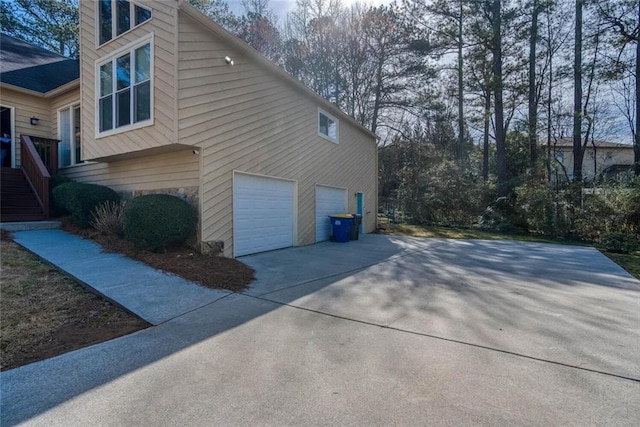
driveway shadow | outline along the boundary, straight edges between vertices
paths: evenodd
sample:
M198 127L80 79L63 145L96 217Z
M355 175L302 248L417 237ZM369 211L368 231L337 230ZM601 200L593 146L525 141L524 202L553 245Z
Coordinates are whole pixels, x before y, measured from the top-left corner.
M638 342L637 301L640 283L595 250L587 248L508 242L458 241L443 239L419 239L366 235L358 241L342 244L325 243L249 256L241 259L257 270L257 281L243 294L233 294L163 324L123 337L0 374L1 406L1 425L13 425L26 421L84 393L142 369L162 369L157 362L188 349L203 341L261 317L285 304L390 328L489 347L512 349L534 353L542 348L544 357L559 358L568 356L603 370L619 370L623 358L635 370L638 365L637 349L627 347L633 341ZM552 343L561 343L559 350L549 348Z

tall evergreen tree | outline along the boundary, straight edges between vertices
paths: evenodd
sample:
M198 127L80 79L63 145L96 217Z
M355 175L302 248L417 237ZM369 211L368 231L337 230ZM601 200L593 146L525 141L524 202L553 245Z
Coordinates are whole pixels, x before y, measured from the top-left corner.
M583 14L583 6L584 0L575 0L575 17L574 62L573 68L574 76L574 102L573 135L573 177L576 182L582 182L582 165L583 161L582 138L582 127L583 113L582 98L583 94L582 89L582 44Z
M68 57L77 58L79 54L79 23L78 0L0 0L0 25L3 32Z
M597 11L614 35L612 42L615 54L609 58L609 74L605 77L619 81L631 77L635 87L633 99L627 99L627 107L623 113L627 115L633 140L634 152L634 173L640 177L640 0L611 0L603 3L596 3ZM631 88L624 86L625 91Z

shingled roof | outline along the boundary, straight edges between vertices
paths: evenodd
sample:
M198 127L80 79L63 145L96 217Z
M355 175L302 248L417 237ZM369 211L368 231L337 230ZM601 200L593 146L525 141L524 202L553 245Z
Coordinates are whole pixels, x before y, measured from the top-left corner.
M0 82L41 93L46 93L79 78L79 62L49 51L16 38L0 33Z

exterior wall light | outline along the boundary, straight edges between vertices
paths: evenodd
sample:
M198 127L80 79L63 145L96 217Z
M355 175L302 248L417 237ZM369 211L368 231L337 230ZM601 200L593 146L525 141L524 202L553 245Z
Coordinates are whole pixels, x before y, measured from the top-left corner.
M30 118L30 124L34 126L38 125L39 121L39 118L36 118L35 116Z

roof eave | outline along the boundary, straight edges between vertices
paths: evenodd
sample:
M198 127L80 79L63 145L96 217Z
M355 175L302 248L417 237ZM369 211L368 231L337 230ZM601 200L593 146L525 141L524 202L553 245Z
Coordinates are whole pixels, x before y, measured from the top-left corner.
M51 98L68 91L76 88L80 86L80 79L75 80L65 84L45 93L36 91L18 86L14 85L4 82L0 82L0 87L12 90L29 95L44 98Z
M45 97L48 98L54 97L61 94L80 87L80 80L79 78L77 79L72 81L58 87L46 93L45 92Z

